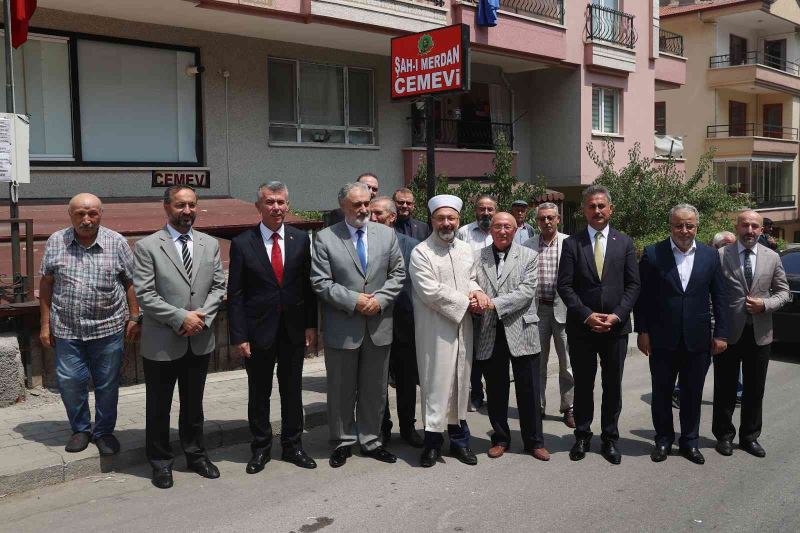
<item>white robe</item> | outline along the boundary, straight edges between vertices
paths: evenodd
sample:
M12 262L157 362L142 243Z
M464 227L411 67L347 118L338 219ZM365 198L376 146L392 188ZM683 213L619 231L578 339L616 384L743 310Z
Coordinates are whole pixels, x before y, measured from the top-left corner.
M474 256L470 245L457 239L451 243L446 243L434 233L427 240L415 247L411 254L409 265L409 273L413 286L413 301L417 358L421 390L421 399L424 430L432 432L444 432L449 424L457 424L466 418L469 396L473 343L473 327L472 316L468 311L470 291L481 290L477 283Z

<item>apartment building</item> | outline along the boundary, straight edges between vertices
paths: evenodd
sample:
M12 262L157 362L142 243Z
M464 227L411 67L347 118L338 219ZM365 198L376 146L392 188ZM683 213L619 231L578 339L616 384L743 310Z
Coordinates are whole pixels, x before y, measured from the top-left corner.
M654 156L655 91L673 92L685 82L686 61L679 46L680 37L660 30L657 0L501 0L496 27L478 26L476 2L464 0L39 0L28 42L15 53L17 111L31 115L32 182L19 190L23 199L67 197L79 190L90 190L103 197L159 197L164 180L191 179L208 187L204 194L251 199L259 182L279 178L290 186L294 208L332 209L338 186L365 171L377 172L386 193L410 180L424 152L425 116L422 102L390 101L390 37L460 23L469 25L472 54L471 92L440 97L435 104L437 169L451 178L479 177L492 169L494 140L501 131L513 146L517 174L525 181L541 176L574 199L598 172L586 153L585 144L613 136L620 158L638 141L646 155Z

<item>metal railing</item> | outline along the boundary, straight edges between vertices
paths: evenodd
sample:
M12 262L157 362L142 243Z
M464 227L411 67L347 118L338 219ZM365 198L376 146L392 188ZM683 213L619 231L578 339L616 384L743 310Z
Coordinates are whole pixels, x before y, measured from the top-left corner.
M669 31L659 27L659 51L676 55L683 56L684 48L682 35Z
M800 137L798 134L798 128L788 127L780 125L748 123L739 123L735 124L711 125L707 126L707 138L749 137L757 136L789 140L798 140Z
M435 134L435 140L437 144L455 146L460 148L481 149L491 150L495 148L495 141L500 133L504 135L509 148L513 148L513 125L509 123L504 123L485 121L467 121L459 119L436 119L434 124ZM426 119L410 119L412 123L412 146L424 146L426 142Z
M759 208L795 207L795 195L775 195L759 196L751 195L757 209Z
M601 40L617 44L632 49L635 47L638 37L634 27L634 16L626 13L597 5L590 4L586 7L588 11L586 25L587 36L589 40Z
M564 0L500 0L500 10L514 13L535 18L543 18L554 21L560 24L564 23Z
M25 249L25 275L12 276L0 275L4 279L9 279L10 283L4 281L0 281L0 306L3 300L10 302L15 302L18 295L22 295L22 301L31 301L35 299L34 291L35 287L34 281L36 273L34 267L34 244L33 219L12 218L8 219L0 219L0 224L24 224L25 228L25 235L24 239Z
M767 54L763 52L755 51L749 51L742 54L730 54L711 56L709 59L709 68L718 68L731 66L748 65L761 65L780 70L795 76L800 76L800 65L781 57Z

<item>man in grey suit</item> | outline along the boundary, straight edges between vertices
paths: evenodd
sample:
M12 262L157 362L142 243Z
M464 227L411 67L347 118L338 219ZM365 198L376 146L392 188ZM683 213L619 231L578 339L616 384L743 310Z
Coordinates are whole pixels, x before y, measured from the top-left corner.
M343 466L352 453L352 446L358 442L364 455L392 464L397 458L383 447L379 438L387 392L388 367L393 325L392 314L394 302L402 290L405 270L395 231L384 225L369 222L370 189L360 183L350 183L341 188L338 197L345 220L320 231L315 239L311 273L312 288L321 302L328 390L328 414L331 440L337 445L328 462L335 468Z
M146 385L146 454L153 468L153 484L159 488L169 488L173 485L172 470L174 455L169 442L170 412L175 383L178 382L180 401L179 433L188 468L207 478L219 478L219 470L208 458L203 439L203 394L210 353L216 348L213 323L225 294L225 279L221 264L219 247L216 239L192 229L196 215L197 197L194 189L185 185L175 185L165 191L163 203L168 222L164 228L138 242L135 248L133 281L137 298L144 314L140 350L143 359Z
M737 217L736 230L738 241L719 250L723 274L726 280L730 304L728 310L729 321L728 350L714 357L714 393L712 430L717 440L716 451L725 456L733 455L732 441L737 432L731 418L735 409L737 384L741 365L743 387L738 447L758 457L765 457L765 451L758 441L762 426L762 404L772 339L772 313L790 301L791 296L784 269L778 254L760 243L763 219L756 211L743 211Z
M540 392L539 357L540 350L536 294L538 279L538 267L537 252L513 242L517 226L515 218L509 213L501 212L493 215L490 228L493 244L482 249L478 257L477 282L490 299L487 310L472 309L481 316L477 339L475 357L477 361L486 361L485 370L489 419L494 431L491 437L493 446L487 451L490 458L499 458L509 448L511 437L508 421L508 405L510 384L508 367L510 360L513 371L522 439L525 451L542 461L548 461L551 455L544 446L541 413L539 407Z

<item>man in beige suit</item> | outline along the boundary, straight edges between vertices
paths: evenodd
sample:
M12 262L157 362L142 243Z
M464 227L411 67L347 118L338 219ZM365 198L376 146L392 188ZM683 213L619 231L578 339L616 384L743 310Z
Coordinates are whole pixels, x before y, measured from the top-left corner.
M723 273L727 282L730 302L728 350L714 357L714 393L712 430L717 440L716 451L725 456L732 455L733 448L732 441L736 433L732 420L736 402L737 382L741 364L743 379L743 389L739 435L739 447L757 457L765 457L765 451L758 441L762 426L762 403L772 338L772 313L788 302L791 297L785 273L778 254L758 242L762 229L763 217L754 211L744 211L738 215L736 225L737 243L719 249Z

